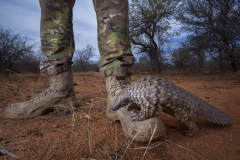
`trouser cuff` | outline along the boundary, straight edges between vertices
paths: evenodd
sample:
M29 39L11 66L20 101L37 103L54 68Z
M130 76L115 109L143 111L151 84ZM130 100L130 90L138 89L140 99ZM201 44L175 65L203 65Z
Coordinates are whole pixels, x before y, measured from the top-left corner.
M68 70L72 67L72 62L68 63L66 63L54 64L53 61L49 60L45 61L41 61L40 64L40 72L43 73L44 73L49 77L56 75L57 75Z
M100 70L100 72L103 78L105 78L109 76L123 77L129 75L133 74L133 70L131 65L131 67L129 66L123 66L112 68L108 68L106 65L105 67L101 67Z

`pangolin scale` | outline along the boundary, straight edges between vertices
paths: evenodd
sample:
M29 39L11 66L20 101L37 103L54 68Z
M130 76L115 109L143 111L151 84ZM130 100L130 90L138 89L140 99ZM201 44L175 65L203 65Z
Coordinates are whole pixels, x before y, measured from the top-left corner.
M114 111L132 102L140 106L141 110L135 110L132 115L131 120L134 121L139 121L144 120L153 116L157 114L161 111L165 112L173 116L187 127L187 130L183 133L188 136L194 136L198 129L194 121L191 120L191 117L196 117L201 116L210 121L214 123L225 125L231 125L232 121L231 117L225 113L197 97L193 94L187 91L164 79L152 76L146 76L136 81L122 90L118 95L112 108Z

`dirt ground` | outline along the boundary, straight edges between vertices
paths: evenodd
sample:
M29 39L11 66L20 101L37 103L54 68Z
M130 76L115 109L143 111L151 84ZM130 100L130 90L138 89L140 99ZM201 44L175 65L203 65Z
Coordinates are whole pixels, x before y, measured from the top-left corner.
M136 160L140 159L153 160L187 160L195 159L200 160L204 159L223 160L240 160L240 80L239 75L229 74L225 75L211 74L191 75L193 74L162 74L157 76L162 77L191 92L197 96L220 109L231 116L234 122L232 126L220 126L212 124L205 120L200 118L195 119L199 129L198 133L193 137L187 137L182 134L184 126L174 118L161 112L159 116L166 127L167 135L149 143L133 142L124 135L119 122L113 122L106 118L104 110L107 100L104 80L99 73L89 72L84 74L76 73L73 80L78 84L75 88L77 95L76 107L78 107L75 112L65 114L55 111L33 119L21 120L12 120L5 117L4 110L8 104L28 100L36 96L47 88L48 82L45 77L33 74L13 74L6 76L0 76L0 151L7 151L24 160L32 159L36 160L61 159L108 160L122 159L125 160ZM16 159L8 154L0 154L0 159ZM133 81L146 74L135 74L132 78ZM92 109L84 109L82 108L94 108Z

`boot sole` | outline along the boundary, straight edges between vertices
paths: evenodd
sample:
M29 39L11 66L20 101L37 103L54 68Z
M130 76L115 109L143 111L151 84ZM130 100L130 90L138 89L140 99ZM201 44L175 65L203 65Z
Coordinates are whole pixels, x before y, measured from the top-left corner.
M143 121L131 121L131 118L132 112L128 111L126 107L122 108L120 108L120 109L116 111L116 115L115 116L114 114L115 120L117 115L117 120L119 120L121 124L123 131L124 134L131 139L132 139L135 141L142 142L146 142L152 140L154 140L158 138L166 135L166 131L165 127L163 123L159 118L155 117L153 117Z
M35 110L33 110L29 113L25 113L13 114L6 112L5 111L5 115L9 118L16 119L29 119L37 117L45 114L49 112L55 110L53 109L64 110L72 110L70 109L74 108L74 104L76 97L75 99L75 95L69 97L56 99L51 103L47 105L40 108L38 108Z

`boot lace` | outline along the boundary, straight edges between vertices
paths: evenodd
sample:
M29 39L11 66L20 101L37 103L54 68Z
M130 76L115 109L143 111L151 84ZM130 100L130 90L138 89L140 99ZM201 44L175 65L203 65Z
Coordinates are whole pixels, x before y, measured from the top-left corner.
M60 81L60 79L59 78L56 78L52 79L49 83L49 87L43 92L38 95L38 96L31 100L29 101L32 103L35 101L41 101L39 100L43 97L47 97L46 96L51 94L52 92L57 93L58 91L56 88L55 84L54 86L55 83Z

